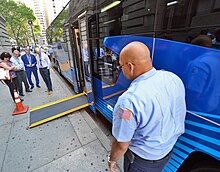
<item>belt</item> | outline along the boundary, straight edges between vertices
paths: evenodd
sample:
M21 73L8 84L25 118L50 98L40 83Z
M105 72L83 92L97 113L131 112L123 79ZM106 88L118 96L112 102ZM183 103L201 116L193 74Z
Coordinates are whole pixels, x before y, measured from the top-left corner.
M38 68L41 69L47 69L49 67L44 67L42 68Z
M128 149L129 152L136 158L142 161L152 162L152 163L161 161L165 159L169 156L171 155L173 150L172 150L164 157L158 160L147 160L142 158Z

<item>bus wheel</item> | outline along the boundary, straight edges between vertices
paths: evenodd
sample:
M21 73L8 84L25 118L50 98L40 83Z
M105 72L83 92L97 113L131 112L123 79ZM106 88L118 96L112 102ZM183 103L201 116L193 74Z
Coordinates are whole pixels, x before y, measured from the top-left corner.
M181 165L177 171L178 172L220 172L220 161L219 161L213 157L205 153L197 151L191 153L187 158Z
M199 167L199 168L191 170L190 172L219 172L220 170L217 166L216 168L214 167Z
M60 76L61 74L61 69L59 63L57 61L57 70L59 74Z

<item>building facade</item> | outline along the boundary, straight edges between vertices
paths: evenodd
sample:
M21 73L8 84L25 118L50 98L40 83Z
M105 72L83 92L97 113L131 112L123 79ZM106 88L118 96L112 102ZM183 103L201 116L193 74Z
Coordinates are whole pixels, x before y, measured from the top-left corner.
M11 52L11 46L8 34L6 30L6 25L4 17L0 15L0 50L1 54L3 52Z

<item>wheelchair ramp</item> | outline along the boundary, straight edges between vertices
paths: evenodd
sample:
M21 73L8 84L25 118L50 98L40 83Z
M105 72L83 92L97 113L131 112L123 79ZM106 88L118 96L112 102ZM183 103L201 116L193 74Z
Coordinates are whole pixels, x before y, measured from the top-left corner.
M73 112L84 108L88 106L89 106L87 98L84 94L85 93L80 93L82 94L79 94L66 98L47 104L34 108L30 110L30 123L29 128L31 128L42 124L55 119L63 116Z

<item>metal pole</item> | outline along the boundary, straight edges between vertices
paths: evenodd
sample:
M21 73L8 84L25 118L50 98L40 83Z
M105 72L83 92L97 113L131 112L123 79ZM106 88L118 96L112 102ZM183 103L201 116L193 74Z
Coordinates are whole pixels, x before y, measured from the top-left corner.
M50 43L51 45L52 43L52 30L53 32L52 28L52 24L51 26L51 30L50 28L51 32Z
M36 45L36 43L34 34L33 30L32 25L30 25L31 27L32 34L34 41L35 47Z

